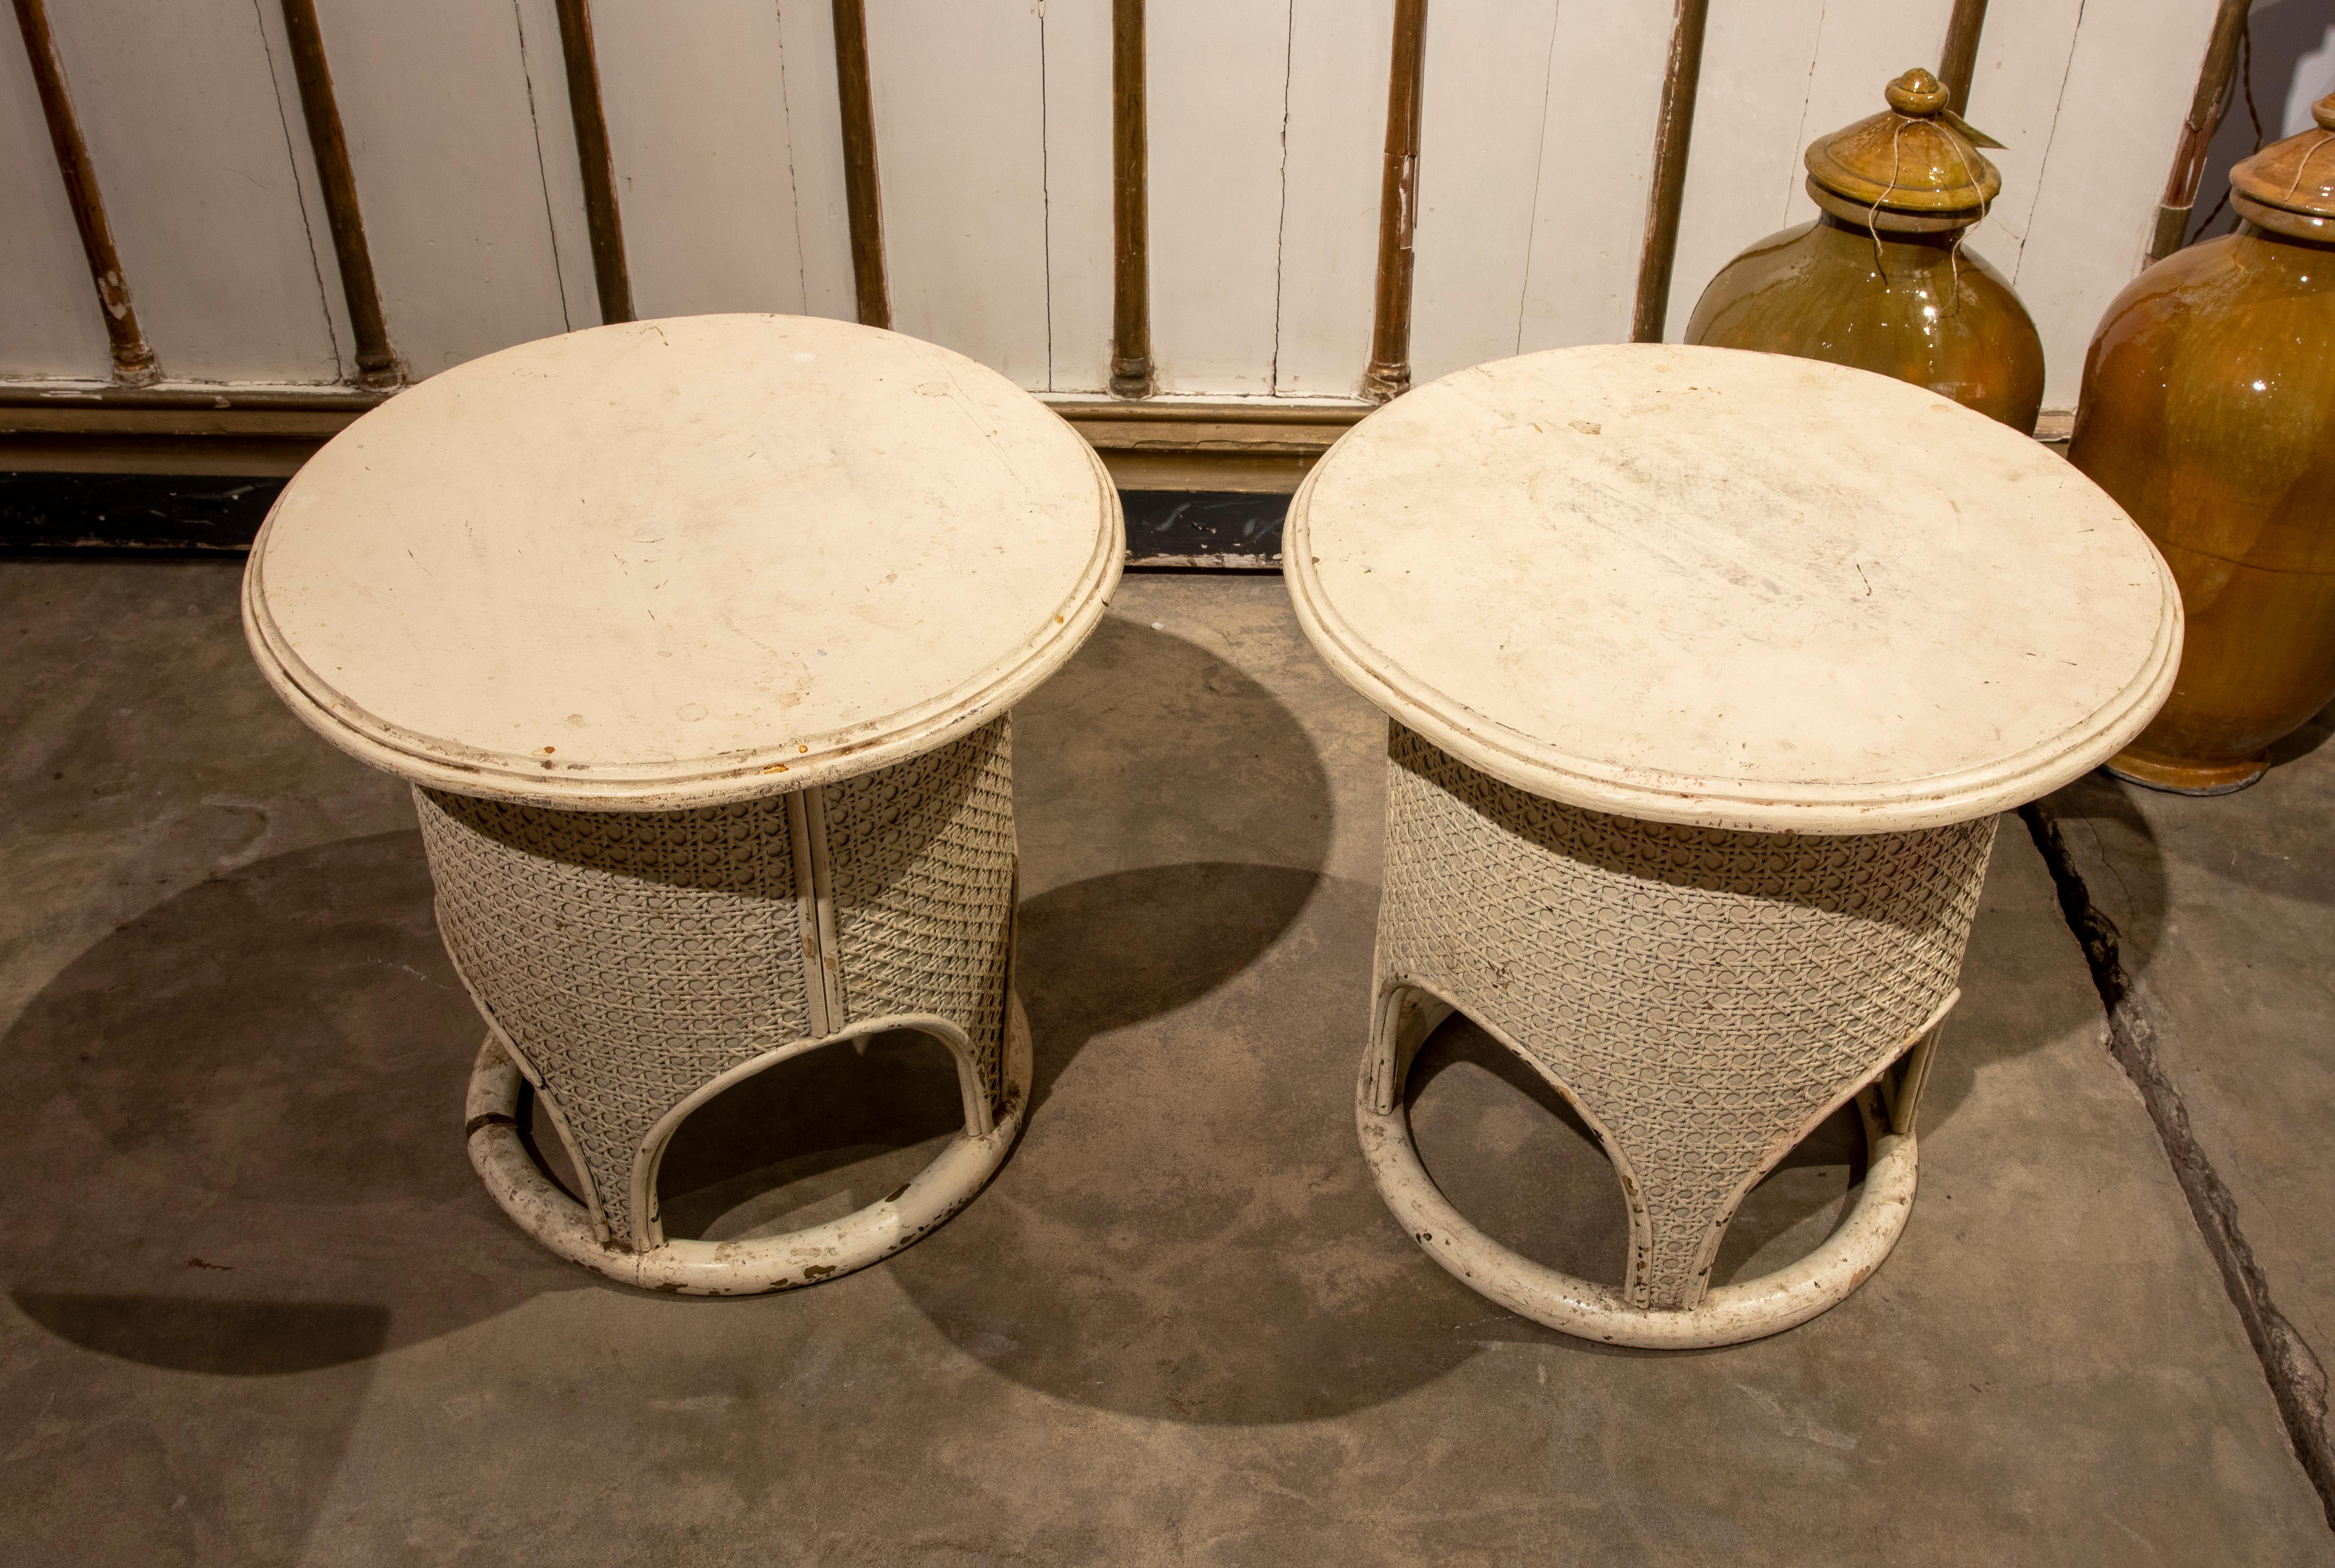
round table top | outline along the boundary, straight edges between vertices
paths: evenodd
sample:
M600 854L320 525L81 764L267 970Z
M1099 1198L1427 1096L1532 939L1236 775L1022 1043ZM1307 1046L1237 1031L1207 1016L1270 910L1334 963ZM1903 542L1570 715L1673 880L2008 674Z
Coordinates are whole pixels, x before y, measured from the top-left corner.
M355 421L302 469L277 501L250 555L244 592L247 634L262 669L296 711L336 745L395 775L456 792L581 809L674 809L763 796L848 777L928 750L998 715L1067 659L1100 618L1124 557L1118 495L1090 449L1064 421L998 373L937 345L856 324L808 317L726 315L617 324L523 344L435 375Z
M2182 641L2181 603L2167 568L2138 528L2091 481L2032 440L1913 384L1827 363L1742 351L1649 344L1561 349L1478 366L1411 392L1361 421L1323 457L1292 503L1283 549L1300 624L1339 673L1391 716L1470 765L1536 795L1621 816L1738 829L1837 834L1905 830L1967 819L2032 799L2099 764L2136 734L2170 693Z

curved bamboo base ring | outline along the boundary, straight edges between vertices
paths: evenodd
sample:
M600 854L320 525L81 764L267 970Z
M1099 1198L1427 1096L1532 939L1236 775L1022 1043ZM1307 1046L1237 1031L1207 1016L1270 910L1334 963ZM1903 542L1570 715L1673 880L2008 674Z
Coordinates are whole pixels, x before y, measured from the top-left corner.
M1820 1314L1853 1292L1885 1259L1907 1224L1916 1186L1917 1149L1914 1135L1891 1133L1870 1087L1855 1098L1867 1138L1868 1167L1857 1203L1846 1222L1816 1251L1789 1266L1749 1281L1711 1288L1697 1306L1685 1310L1653 1310L1629 1306L1619 1291L1540 1265L1501 1245L1462 1217L1438 1189L1415 1150L1400 1091L1388 1113L1374 1109L1375 1050L1365 1054L1357 1102L1358 1127L1364 1156L1388 1207L1432 1259L1472 1289L1526 1318L1580 1338L1645 1349L1709 1348L1739 1343L1786 1331Z
M2155 790L2199 797L2225 795L2245 789L2259 780L2269 769L2268 751L2235 762L2215 763L2185 763L2145 758L2129 750L2110 759L2104 766L2112 776Z
M799 1287L865 1267L908 1245L942 1224L973 1198L998 1169L1018 1137L1028 1103L1032 1059L1027 1023L1017 994L1008 992L1003 1060L1006 1104L985 1136L962 1130L925 1168L897 1192L834 1222L780 1234L718 1242L673 1238L642 1253L604 1245L596 1239L588 1210L561 1189L532 1157L520 1137L517 1120L522 1076L490 1032L477 1060L467 1099L468 1147L472 1165L501 1208L519 1227L552 1252L627 1285L686 1295L747 1295Z

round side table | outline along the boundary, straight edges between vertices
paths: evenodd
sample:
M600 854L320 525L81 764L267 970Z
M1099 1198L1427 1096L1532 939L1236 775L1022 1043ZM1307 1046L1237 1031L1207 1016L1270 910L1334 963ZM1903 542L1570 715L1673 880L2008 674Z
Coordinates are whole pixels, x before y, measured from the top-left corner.
M518 346L443 373L363 416L320 451L286 489L251 551L242 599L248 645L276 692L327 741L412 783L448 952L489 1027L470 1085L470 1156L510 1217L554 1252L628 1283L690 1293L740 1294L799 1285L869 1263L916 1238L967 1202L1007 1155L1026 1106L1031 1051L1012 982L1016 876L1008 709L1065 661L1100 619L1124 555L1117 494L1092 452L1065 423L995 373L932 344L829 320L736 315L617 324ZM722 1089L803 1051L895 1029L923 1031L953 1051L962 1088L964 1129L906 1186L832 1224L722 1244L664 1237L656 1205L659 1159L683 1118ZM571 1196L530 1156L517 1123L522 1078L549 1113L581 1191Z
M1316 467L1290 508L1284 553L1298 619L1326 661L1390 717L1384 884L1371 1034L1358 1088L1361 1140L1386 1202L1430 1256L1480 1292L1530 1318L1585 1338L1653 1348L1727 1344L1793 1327L1846 1297L1886 1255L1906 1222L1915 1183L1915 1108L1958 976L2000 811L2047 792L2115 754L2164 702L2179 662L2182 613L2168 571L2137 528L2088 479L2023 435L1903 382L1807 360L1717 349L1630 344L1553 351L1476 367L1409 393L1359 424ZM1430 1030L1456 1009L1539 1070L1597 1134L1621 1180L1632 1224L1623 1284L1614 1289L1532 1263L1478 1232L1438 1191L1412 1147L1403 1100L1410 1063ZM1752 1186L1818 1123L1854 1098L1868 1129L1868 1173L1853 1215L1817 1253L1777 1273L1710 1287L1724 1230Z

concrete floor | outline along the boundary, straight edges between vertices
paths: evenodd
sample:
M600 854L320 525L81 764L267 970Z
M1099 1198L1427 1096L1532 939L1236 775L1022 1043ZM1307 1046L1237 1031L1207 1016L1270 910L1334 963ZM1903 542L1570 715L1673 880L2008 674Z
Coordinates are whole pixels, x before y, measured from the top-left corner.
M2333 708L2274 749L2272 769L2255 786L2230 797L2197 799L2160 793L2095 773L2043 804L2059 825L2070 868L2104 924L2133 1026L2185 1111L2195 1164L2223 1188L2233 1251L2243 1254L2283 1361L2324 1474L2335 1477L2335 1436L2328 1432L2325 1369L2335 1357L2335 1162L2330 1154L2330 1108L2335 1106L2335 760Z
M1587 1345L1506 1314L1445 1275L1389 1219L1359 1160L1351 1115L1377 897L1382 721L1313 659L1272 576L1130 578L1095 641L1016 715L1025 982L1039 1067L1029 1131L996 1181L957 1219L887 1263L804 1292L746 1302L687 1302L626 1291L552 1260L504 1221L463 1159L460 1091L481 1029L439 950L412 813L402 790L315 741L264 691L240 644L231 563L0 564L0 767L9 897L0 901L0 1139L12 1173L0 1218L0 1535L26 1562L1060 1563L2335 1563L2335 1542L2141 1099L2105 1049L2102 1003L2029 835L2007 818L1923 1128L1922 1195L1896 1255L1843 1307L1789 1334L1729 1350L1659 1356ZM812 1057L708 1109L666 1163L667 1217L705 1235L844 1210L887 1191L945 1135L953 1094L945 1062L895 1043ZM1462 1024L1432 1045L1412 1088L1424 1156L1456 1203L1512 1244L1580 1273L1618 1276L1624 1226L1610 1175L1529 1077ZM1859 1145L1836 1126L1815 1137L1746 1208L1721 1272L1759 1272L1810 1244L1843 1212ZM2327 1176L2306 1137L2325 1083L2282 1080L2222 1136L2291 1185L2299 1256ZM2310 1005L2279 909L2326 915L2325 846L2302 828L2283 852L2320 857L2237 943ZM2264 867L2215 864L2154 937L2153 983Z

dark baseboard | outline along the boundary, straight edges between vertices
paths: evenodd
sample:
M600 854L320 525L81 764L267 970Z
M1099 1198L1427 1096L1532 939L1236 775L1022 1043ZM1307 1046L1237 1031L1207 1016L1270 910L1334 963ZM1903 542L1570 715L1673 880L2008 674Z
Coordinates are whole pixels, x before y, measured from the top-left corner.
M1129 547L1129 566L1134 569L1237 569L1277 571L1281 564L1281 537L1290 497L1284 494L1240 492L1125 489L1120 492Z
M103 553L169 556L231 554L246 551L286 479L281 478L53 472L0 472L0 554L26 555ZM1287 495L1218 491L1122 490L1131 567L1138 569L1278 570Z
M0 472L0 553L49 555L95 552L166 556L238 554L247 551L271 506L287 481L283 478L34 472Z

